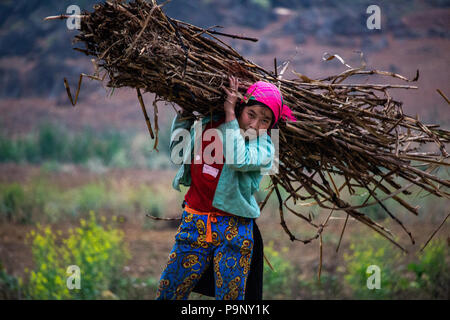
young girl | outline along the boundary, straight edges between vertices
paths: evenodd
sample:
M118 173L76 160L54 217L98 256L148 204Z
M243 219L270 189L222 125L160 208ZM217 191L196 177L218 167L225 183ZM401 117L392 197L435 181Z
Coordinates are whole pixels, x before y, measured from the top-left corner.
M271 168L274 156L274 147L267 130L273 129L281 118L295 120L289 108L283 103L281 94L275 85L260 80L248 88L245 101L242 100L236 108L239 80L230 76L230 88L223 88L227 95L224 105L225 116L204 117L202 121L202 133L201 146L195 156L193 145L190 154L184 156L183 164L173 180L173 187L180 192L180 184L189 186L183 205L182 220L175 237L175 243L169 257L168 263L161 276L156 299L187 299L190 293L211 264L214 273L215 299L241 300L245 298L246 281L249 275L254 245L254 221L260 214L259 206L252 193L258 191L263 171ZM212 142L205 138L205 133L210 129L220 130L220 139L214 138L215 147L212 156L222 161L204 161L202 155ZM175 117L171 129L172 133L179 129L190 129L192 141L197 141L192 126L193 121L182 120L184 113ZM177 143L171 140L170 151ZM235 156L227 158L230 153ZM245 135L251 138L248 142Z

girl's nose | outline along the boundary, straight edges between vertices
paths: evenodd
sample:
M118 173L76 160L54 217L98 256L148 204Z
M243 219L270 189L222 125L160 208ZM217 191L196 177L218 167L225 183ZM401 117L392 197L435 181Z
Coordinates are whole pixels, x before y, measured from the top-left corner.
M254 121L250 123L248 128L250 129L257 130L258 125L256 121Z

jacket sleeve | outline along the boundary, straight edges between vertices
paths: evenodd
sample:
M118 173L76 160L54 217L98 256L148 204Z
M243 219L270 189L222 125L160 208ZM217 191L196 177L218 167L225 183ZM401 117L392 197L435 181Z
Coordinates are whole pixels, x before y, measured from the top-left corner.
M182 120L183 116L179 114L177 114L174 118L172 122L170 133L169 152L169 154L172 154L172 151L175 146L182 142L182 139L174 139L175 137L174 133L175 134L177 134L177 131L182 130L186 130L190 131L191 126L193 125L194 121L193 119L186 120Z
M238 171L252 171L269 170L272 166L275 152L274 147L269 136L266 133L260 136L254 141L247 143L245 142L245 138L241 135L239 125L236 119L225 123L220 126L222 137L223 148L226 164L231 168Z

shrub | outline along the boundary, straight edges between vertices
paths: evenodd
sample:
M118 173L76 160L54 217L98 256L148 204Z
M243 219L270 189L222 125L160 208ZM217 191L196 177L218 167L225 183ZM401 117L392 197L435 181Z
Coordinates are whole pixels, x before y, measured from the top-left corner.
M412 284L413 288L417 288L417 293L425 298L434 299L450 299L449 286L450 286L449 247L445 242L446 241L436 239L431 241L424 250L424 253L419 254L418 261L410 263L408 266L408 270L412 271L415 276L415 280Z
M13 299L21 299L21 288L22 280L20 277L16 277L7 273L7 272L0 261L0 300Z
M23 189L21 185L17 183L13 183L9 185L4 185L0 186L1 196L0 206L1 212L5 214L8 222L12 222L14 216L20 211L25 199L25 194Z
M341 291L341 284L337 275L330 273L326 272L322 272L319 282L316 276L312 279L307 280L303 280L299 279L299 285L302 296L302 298L319 299L336 299L340 297Z
M112 292L116 293L116 295L122 299L147 300L154 299L156 295L157 289L159 284L159 280L151 276L143 279L131 276L127 276L125 277L121 277L118 281L114 283L111 289Z
M32 200L28 195L27 190L23 186L15 182L10 184L4 184L0 185L0 220L6 220L11 223L18 223L27 224L32 222L32 211L34 204Z
M0 162L4 162L12 160L12 161L16 161L18 160L16 148L15 144L10 140L6 138L3 134L0 134Z
M69 228L69 236L63 240L61 231L54 232L48 227L44 228L38 225L38 232L32 231L26 236L31 239L33 257L36 269L30 272L29 282L26 287L26 297L32 299L93 299L102 298L102 294L111 290L115 282L119 281L123 267L129 256L128 250L123 241L123 232L109 225L105 228L97 222L94 211L90 211L89 220L80 219L80 227L73 230ZM73 264L80 268L81 288L69 290L67 286L67 268ZM103 222L107 219L102 218Z
M291 263L280 255L280 253L273 248L273 242L270 243L264 247L264 253L274 269L274 272L265 262L264 266L263 283L263 289L264 299L285 299L291 296L291 287L294 274L294 269Z
M77 205L79 211L84 212L89 212L90 209L95 211L101 208L105 204L108 197L106 188L103 182L98 183L90 183L82 186L76 189L75 196L76 201Z
M41 159L48 159L63 160L65 149L68 145L66 143L68 139L66 135L63 130L58 127L54 127L49 123L45 123L40 126L37 143L38 144L41 156Z
M378 234L368 237L357 237L357 241L353 241L350 246L351 254L344 254L344 259L347 264L347 272L344 278L351 289L355 299L390 299L400 296L408 287L408 282L406 278L402 276L407 268L399 262L402 256L402 254L399 249L394 248L392 244ZM377 265L380 269L380 289L369 289L367 285L367 281L370 274L366 271L370 265Z

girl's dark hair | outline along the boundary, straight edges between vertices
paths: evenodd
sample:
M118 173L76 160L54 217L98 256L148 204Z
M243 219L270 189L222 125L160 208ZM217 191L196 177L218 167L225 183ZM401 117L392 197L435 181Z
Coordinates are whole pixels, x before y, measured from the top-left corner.
M238 120L244 108L247 107L255 105L262 105L268 107L272 114L272 121L270 127L271 128L275 120L274 114L273 113L271 109L267 106L265 104L253 99L250 99L246 104L243 102L238 102L235 108L235 115ZM277 122L273 128L278 128L278 124Z

